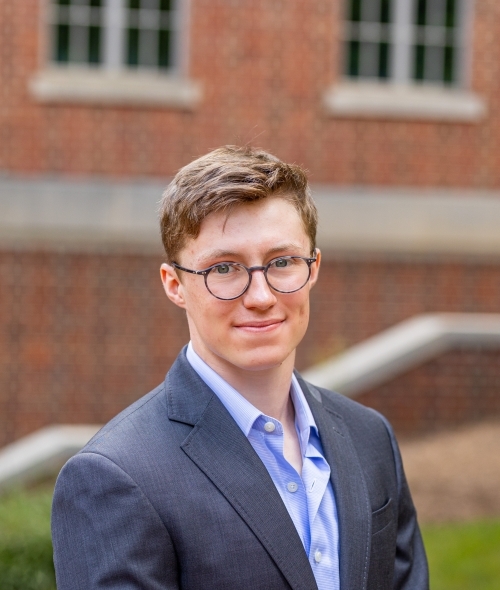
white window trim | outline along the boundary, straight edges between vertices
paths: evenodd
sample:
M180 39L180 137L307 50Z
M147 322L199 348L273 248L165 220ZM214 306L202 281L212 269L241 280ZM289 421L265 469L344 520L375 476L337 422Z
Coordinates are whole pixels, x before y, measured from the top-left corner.
M387 84L374 82L342 82L331 87L324 95L324 105L328 113L337 117L348 117L429 120L456 122L478 122L484 118L487 110L485 101L476 94L464 90L426 85Z
M462 17L467 24L462 28L462 46L464 52L460 77L460 86L451 87L437 84L423 83L414 83L409 79L410 55L410 32L401 23L408 20L411 0L402 0L396 4L398 9L395 18L401 25L394 29L395 43L400 44L400 51L395 53L394 76L386 81L381 81L343 77L340 82L334 84L323 94L323 103L327 113L333 116L343 118L374 118L475 123L480 121L487 115L487 104L483 98L469 90L471 66L472 27L474 0L464 0Z
M36 74L30 81L30 90L34 98L43 103L95 103L99 104L168 106L189 109L196 107L202 98L201 85L193 80L171 75L137 71L113 71L87 68L66 67L64 68L48 68Z
M41 50L40 70L29 80L29 91L34 99L42 103L67 103L167 107L190 110L196 108L202 98L202 88L200 83L188 78L189 50L188 34L178 34L179 41L174 48L174 60L175 66L165 72L146 68L130 69L122 65L120 58L122 48L119 45L121 37L117 26L121 12L118 0L108 0L105 18L107 23L113 23L106 36L104 45L105 59L100 67L73 65L59 65L51 61L50 45L51 41L44 16L49 8L49 0L42 0L40 26L42 43ZM180 22L177 30L187 31L189 27L190 0L180 0L179 18Z

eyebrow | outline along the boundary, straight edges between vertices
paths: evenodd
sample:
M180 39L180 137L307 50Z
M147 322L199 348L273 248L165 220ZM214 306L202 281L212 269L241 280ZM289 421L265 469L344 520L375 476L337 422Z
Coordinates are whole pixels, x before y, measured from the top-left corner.
M209 252L203 256L200 262L216 258L235 258L241 256L242 253L237 251L222 249L217 249ZM290 252L300 250L301 246L297 244L290 242L279 244L268 250L265 254L267 256L275 254L282 252Z

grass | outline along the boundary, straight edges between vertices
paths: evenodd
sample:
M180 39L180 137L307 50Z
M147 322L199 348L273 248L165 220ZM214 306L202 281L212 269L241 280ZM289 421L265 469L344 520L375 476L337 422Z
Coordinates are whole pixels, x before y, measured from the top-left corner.
M431 590L468 590L475 588L482 590L498 590L500 586L500 520L495 521L423 526L423 535L429 561L431 585Z
M56 585L52 557L52 547L50 535L50 511L53 488L46 486L30 491L14 491L0 498L0 590L56 590Z
M0 590L56 590L50 536L50 510L52 495L52 486L45 486L27 491L14 491L0 498ZM429 525L423 527L423 534L429 560L431 576L431 590L469 590L474 587L483 590L497 590L500 586L500 520L461 524Z

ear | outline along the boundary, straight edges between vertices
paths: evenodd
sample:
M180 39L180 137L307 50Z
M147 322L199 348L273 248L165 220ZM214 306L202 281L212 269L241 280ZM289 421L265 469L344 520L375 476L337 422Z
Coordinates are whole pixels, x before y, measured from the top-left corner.
M186 308L186 304L184 296L184 288L180 280L174 267L171 266L166 263L163 263L160 268L160 274L164 290L168 298L176 305L184 309Z
M318 279L319 271L321 260L321 253L318 247L317 249L316 247L315 252L316 261L311 264L311 273L310 280L309 280L311 288L315 285Z

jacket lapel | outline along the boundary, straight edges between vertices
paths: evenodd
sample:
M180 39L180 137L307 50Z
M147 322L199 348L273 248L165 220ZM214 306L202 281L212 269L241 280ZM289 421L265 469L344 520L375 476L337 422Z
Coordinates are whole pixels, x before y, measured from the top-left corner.
M347 428L341 417L335 410L334 402L322 395L312 386L299 378L300 384L309 404L319 430L325 456L331 468L331 479L334 491L339 521L340 571L340 588L362 590L366 589L371 543L371 511L366 484L358 457L353 445Z
M166 383L169 418L193 425L193 429L181 445L182 449L219 490L250 528L265 548L290 585L295 590L310 590L318 588L300 538L267 470L247 439L218 398L195 373L182 352L167 376Z

